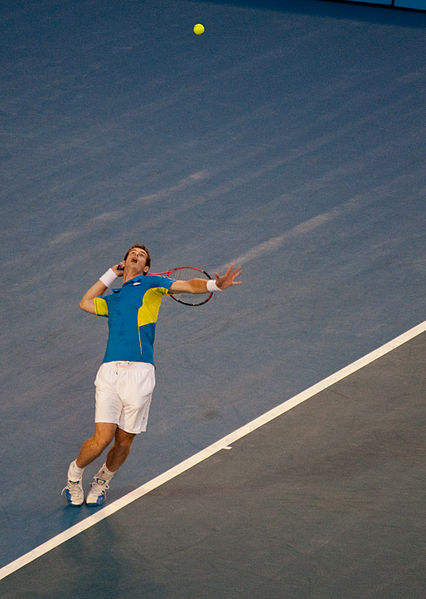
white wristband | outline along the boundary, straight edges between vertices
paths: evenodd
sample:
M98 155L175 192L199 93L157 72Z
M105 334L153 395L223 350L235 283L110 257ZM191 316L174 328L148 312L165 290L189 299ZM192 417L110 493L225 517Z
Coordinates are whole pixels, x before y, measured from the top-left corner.
M210 292L218 291L222 291L222 289L218 287L215 280L208 280L207 283L207 290Z
M107 287L110 287L115 280L116 280L117 276L114 271L110 268L98 279Z

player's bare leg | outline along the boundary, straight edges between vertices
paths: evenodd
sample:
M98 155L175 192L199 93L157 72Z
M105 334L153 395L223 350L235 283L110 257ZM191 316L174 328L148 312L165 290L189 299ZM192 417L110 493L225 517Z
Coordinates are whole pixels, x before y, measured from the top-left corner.
M117 471L124 462L129 454L132 443L136 435L125 431L117 427L115 434L115 440L114 444L107 455L106 465L109 470L114 472Z
M83 444L76 460L77 467L83 469L97 458L113 440L117 429L117 425L112 423L95 423L95 434Z
M128 455L133 441L136 435L125 431L117 427L114 438L115 438L113 445L108 453L106 461L98 472L93 478L91 485L91 489L88 494L86 500L86 505L97 506L102 505L105 501L107 491L111 480L115 473L124 462Z
M78 456L69 466L67 478L67 484L63 491L69 504L75 506L80 506L84 501L84 493L82 483L84 468L96 459L104 450L114 438L117 427L117 425L112 423L96 423L94 435L83 443Z

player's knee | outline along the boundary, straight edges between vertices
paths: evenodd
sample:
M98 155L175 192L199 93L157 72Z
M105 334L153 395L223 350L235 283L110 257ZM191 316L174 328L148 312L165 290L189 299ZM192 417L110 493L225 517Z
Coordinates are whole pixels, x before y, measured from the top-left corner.
M135 435L120 430L118 434L116 435L115 442L116 446L123 450L130 449L130 447L134 439Z

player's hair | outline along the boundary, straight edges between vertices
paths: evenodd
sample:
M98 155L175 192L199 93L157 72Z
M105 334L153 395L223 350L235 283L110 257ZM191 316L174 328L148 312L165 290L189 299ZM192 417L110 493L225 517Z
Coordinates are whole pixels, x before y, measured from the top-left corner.
M124 257L124 260L126 260L128 256L130 251L135 248L137 248L141 249L145 251L147 255L146 264L146 266L150 267L151 263L151 259L150 254L148 249L145 245L141 244L134 244L129 248Z

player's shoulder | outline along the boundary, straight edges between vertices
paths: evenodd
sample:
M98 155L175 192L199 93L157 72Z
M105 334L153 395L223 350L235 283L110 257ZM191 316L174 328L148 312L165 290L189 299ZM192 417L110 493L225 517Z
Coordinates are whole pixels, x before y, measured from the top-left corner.
M174 281L166 275L159 275L149 273L141 278L147 280L149 287L164 287L169 288Z

